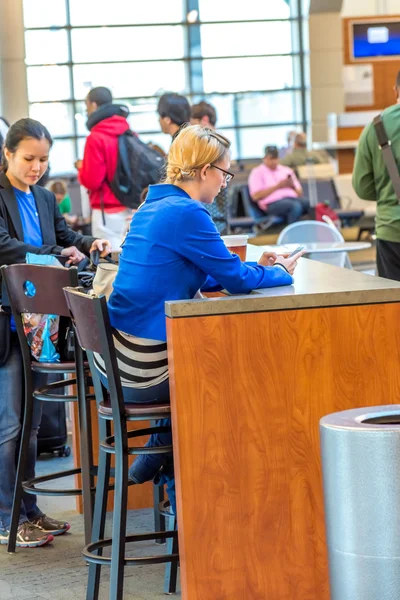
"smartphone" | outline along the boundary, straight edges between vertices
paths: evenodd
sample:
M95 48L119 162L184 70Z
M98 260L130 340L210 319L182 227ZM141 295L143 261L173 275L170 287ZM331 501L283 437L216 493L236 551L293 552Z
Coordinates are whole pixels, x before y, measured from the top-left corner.
M292 252L291 252L288 258L289 258L300 252L300 251L304 249L304 246L299 246Z

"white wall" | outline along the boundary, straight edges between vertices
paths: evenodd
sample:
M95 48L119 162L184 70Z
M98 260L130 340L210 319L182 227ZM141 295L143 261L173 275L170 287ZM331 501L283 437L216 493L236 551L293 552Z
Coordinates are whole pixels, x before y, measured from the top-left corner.
M331 112L339 113L344 112L344 95L342 81L343 46L342 37L342 21L339 13L323 13L310 15L309 22L310 54L311 111L312 125L312 141L327 141L327 114Z
M368 16L390 14L399 14L400 10L400 0L343 0L341 15L342 17L361 16Z

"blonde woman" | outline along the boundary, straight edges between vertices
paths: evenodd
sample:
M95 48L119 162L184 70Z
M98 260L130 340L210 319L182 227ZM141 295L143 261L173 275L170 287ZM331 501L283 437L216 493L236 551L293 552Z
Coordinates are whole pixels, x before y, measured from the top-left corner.
M135 214L121 254L119 269L108 304L111 322L115 330L114 335L126 403L147 403L169 400L169 391L164 302L168 300L192 299L199 289L224 288L233 293L249 293L252 289L293 284L292 275L300 254L287 258L265 253L258 263L246 264L227 250L214 223L204 205L211 204L221 188L225 188L233 176L230 172L230 143L223 135L195 124L182 129L172 143L168 156L165 182L150 187L145 203ZM157 472L165 455L142 455L132 464L129 477L138 483L152 478ZM152 437L149 444L171 443L170 433ZM104 365L99 357L97 364L106 386ZM174 498L170 496L174 508Z

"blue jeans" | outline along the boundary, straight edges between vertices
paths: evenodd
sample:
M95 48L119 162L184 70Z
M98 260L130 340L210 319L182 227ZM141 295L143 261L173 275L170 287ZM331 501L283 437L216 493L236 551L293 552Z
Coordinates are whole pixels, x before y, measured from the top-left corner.
M284 217L289 225L297 221L301 216L309 211L310 206L308 200L304 198L299 197L297 198L290 198L278 200L267 205L265 209L267 215Z
M140 484L153 479L156 485L162 485L166 484L168 496L170 501L172 510L176 515L175 490L175 485L172 453L164 454L146 454L137 456L129 470L129 478L136 483ZM147 404L165 403L169 402L169 379L160 384L144 389L140 389L123 387L124 400L126 404L131 404L140 403ZM151 435L144 447L155 446L172 445L172 432L166 433L159 433ZM157 426L171 426L170 418L157 421ZM100 374L100 378L104 386L108 387L106 377Z
M18 341L15 332L12 336L10 355L6 363L0 367L0 463L1 467L0 486L0 529L8 529L10 525L13 498L16 474L16 466L18 458L24 390L22 359ZM35 466L37 450L37 435L41 419L42 407L42 402L34 400L32 427L24 479L29 479L35 477ZM19 523L36 518L42 514L36 503L36 495L24 493L21 505ZM47 377L42 374L33 374L33 383L35 387L45 385Z

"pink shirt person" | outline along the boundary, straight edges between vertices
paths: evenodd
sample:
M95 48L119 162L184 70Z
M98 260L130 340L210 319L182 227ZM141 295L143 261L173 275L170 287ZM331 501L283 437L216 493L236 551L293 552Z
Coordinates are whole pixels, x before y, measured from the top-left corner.
M269 204L285 198L297 198L299 194L296 190L301 190L301 186L293 170L288 167L278 164L275 169L271 169L263 163L252 170L249 177L248 184L251 197L256 193L262 190L274 187L282 181L287 179L290 174L294 187L282 187L274 191L257 202L259 207L263 210Z
M265 150L265 155L262 163L251 171L248 182L250 195L262 210L266 210L268 205L283 199L297 198L302 195L303 191L301 186L293 170L290 168L279 164L278 153L276 146L267 146Z

